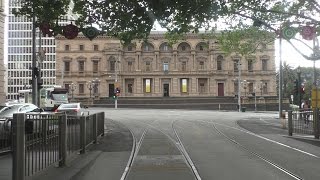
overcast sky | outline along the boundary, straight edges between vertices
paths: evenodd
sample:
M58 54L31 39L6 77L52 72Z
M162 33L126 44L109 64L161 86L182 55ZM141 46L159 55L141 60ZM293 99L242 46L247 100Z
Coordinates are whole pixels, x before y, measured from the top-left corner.
M299 66L304 67L313 67L314 62L313 61L307 60L303 57L287 42L286 41L282 41L282 59L283 63L284 61L291 66L295 68ZM276 64L277 68L278 68L280 64L279 45L279 40L276 40L275 45ZM311 52L310 51L305 45L301 45L297 42L295 42L300 50L301 51L307 55L310 55ZM317 61L316 62L316 67L320 68L320 60L319 60ZM312 41L308 42L311 43L312 43Z

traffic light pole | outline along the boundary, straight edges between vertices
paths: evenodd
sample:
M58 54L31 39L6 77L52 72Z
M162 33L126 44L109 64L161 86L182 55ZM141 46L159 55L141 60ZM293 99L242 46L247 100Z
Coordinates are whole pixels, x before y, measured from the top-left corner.
M300 67L298 67L298 84L297 88L298 92L299 109L303 108L301 105L301 74Z
M239 59L238 64L238 71L239 75L238 80L238 106L239 110L237 111L241 112L241 64Z
M282 35L280 35L279 42L279 58L280 62L278 63L280 63L279 70L279 85L278 89L279 93L279 119L281 119L283 107L282 108L283 104L283 88L282 90L283 86L283 74L282 57ZM282 32L282 27L280 27L280 32Z
M40 91L41 93L40 89L42 85L40 84L42 84L41 81L42 76L41 75L42 63L44 59L41 58L43 58L42 54L41 45L41 31L39 31L39 44L38 59L38 70L37 85L38 86L37 89L38 91L37 98L39 108L41 105L40 96Z
M117 73L118 69L118 63L120 54L118 54L118 59L115 64L115 85L117 86L118 82L118 73L117 75L118 71ZM117 109L118 104L117 100L118 98L116 94L115 103L115 109ZM116 93L118 92L115 92L115 90L117 87L115 87L114 92Z

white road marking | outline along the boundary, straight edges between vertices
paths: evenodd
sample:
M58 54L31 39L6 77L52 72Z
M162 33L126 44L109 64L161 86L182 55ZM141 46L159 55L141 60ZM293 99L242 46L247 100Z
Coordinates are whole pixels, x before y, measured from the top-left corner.
M237 130L241 131L248 134L252 135L265 140L282 146L288 148L302 153L316 158L320 158L318 156L308 152L298 149L282 143L270 139L257 134L253 133L252 132L237 128L222 124L218 123L214 123L214 122L212 123L227 127Z

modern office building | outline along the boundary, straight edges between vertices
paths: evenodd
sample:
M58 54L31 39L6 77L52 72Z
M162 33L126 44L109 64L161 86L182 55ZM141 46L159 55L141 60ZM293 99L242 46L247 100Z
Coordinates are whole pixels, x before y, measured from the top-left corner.
M239 70L241 74L240 80L241 84L241 96L250 96L254 91L259 97L276 96L276 77L274 48L274 44L268 44L266 51L259 51L253 56L243 57L234 53L227 55L219 49L219 44L213 39L205 40L196 34L188 34L184 40L170 46L164 36L164 32L152 32L147 42L136 40L127 46L122 46L119 40L108 36L99 36L91 41L85 37L81 35L71 41L61 36L56 36L57 47L56 52L56 79L57 83L62 84L70 89L72 94L75 98L87 98L91 96L100 97L109 97L113 95L115 88L119 88L121 92L121 97L199 97L234 96L238 94L238 86Z
M5 82L5 74L4 57L4 32L5 16L4 12L5 8L5 2L4 0L0 0L0 105L1 105L5 102L6 96L5 92L6 88Z
M12 14L12 8L19 8L21 0L8 0L9 4L8 17L8 67L7 71L8 75L8 88L7 99L17 99L19 90L27 88L31 86L30 82L32 73L31 69L32 63L32 24L31 20L24 17L17 17ZM56 55L55 51L56 47L54 37L40 37L41 35L37 29L36 46L37 52L38 52L40 44L45 53L45 57L41 65L42 69L42 77L44 85L55 85L56 81L55 76L56 63L55 65ZM70 21L65 20L60 22L60 24L69 24ZM74 16L68 16L64 19L72 20Z

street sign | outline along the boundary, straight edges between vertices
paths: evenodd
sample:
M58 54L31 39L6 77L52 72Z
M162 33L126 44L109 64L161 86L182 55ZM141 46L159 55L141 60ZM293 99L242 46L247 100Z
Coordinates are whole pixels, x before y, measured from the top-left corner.
M311 103L312 107L313 108L320 107L320 89L313 88L312 91L312 95L311 99L312 105Z
M115 82L115 88L120 88L120 82Z

